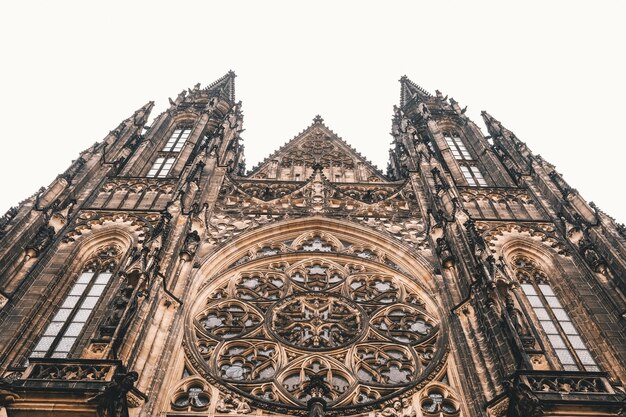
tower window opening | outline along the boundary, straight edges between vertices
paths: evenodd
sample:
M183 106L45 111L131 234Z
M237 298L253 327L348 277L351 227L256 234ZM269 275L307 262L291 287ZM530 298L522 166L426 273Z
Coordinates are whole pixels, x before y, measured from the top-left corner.
M180 152L187 140L191 131L191 127L177 127L174 131L168 140L166 144L162 150L164 152Z
M598 372L600 369L593 358L589 350L572 322L570 317L543 276L542 272L538 270L532 261L528 261L521 258L516 258L515 263L518 278L521 282L521 288L550 344L564 370L569 371L579 371Z
M35 357L67 358L102 295L112 276L112 265L103 269L91 267L83 271L72 287L62 304L36 345L30 356Z
M472 160L471 156L461 138L457 135L452 135L447 133L443 135L453 155L456 160Z
M146 177L159 178L165 178L168 174L173 164L174 164L175 158L172 157L168 158L162 157L158 157L151 168Z
M465 179L470 186L480 186L482 187L487 186L487 182L485 180L482 174L477 166L473 164L465 164L460 166L462 172Z

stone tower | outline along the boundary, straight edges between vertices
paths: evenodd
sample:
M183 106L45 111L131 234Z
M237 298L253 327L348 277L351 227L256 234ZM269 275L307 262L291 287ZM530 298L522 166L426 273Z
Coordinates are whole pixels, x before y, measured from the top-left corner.
M53 182L0 218L0 416L262 416L277 415L398 417L551 416L617 416L625 413L626 349L626 229L579 195L552 167L485 111L483 115L490 136L484 136L454 99L430 94L405 77L401 79L401 97L392 122L393 143L387 173L381 172L325 125L321 117L252 170L245 171L241 105L236 99L232 71L204 89L198 85L170 100L170 107L146 126L153 102L146 104L85 152Z

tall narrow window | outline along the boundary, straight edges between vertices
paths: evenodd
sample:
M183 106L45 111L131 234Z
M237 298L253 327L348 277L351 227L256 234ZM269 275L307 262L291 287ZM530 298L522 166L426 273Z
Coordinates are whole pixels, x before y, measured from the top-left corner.
M539 268L534 261L522 256L514 258L514 267L516 275L521 284L521 288L541 326L564 370L569 371L584 371L595 372L600 370L577 330L573 324L568 314L554 293L546 278L545 274Z
M147 174L147 177L158 178L164 178L168 176L173 165L178 155L183 148L191 132L191 126L177 126L174 130L166 143L159 153L155 161Z
M191 127L179 127L174 130L168 141L162 150L164 152L180 152L185 143L188 138L191 131Z
M114 264L109 262L103 266L92 264L83 271L76 281L59 309L46 329L30 356L35 357L67 358L76 342L110 280L113 273Z
M464 164L459 166L466 180L470 186L488 186L482 174L478 168L475 164Z
M470 160L472 159L463 142L459 136L455 134L444 133L444 137L455 159L460 160Z
M167 176L175 160L176 159L172 157L168 158L162 157L158 157L151 168L147 175L148 177L159 178L163 178Z

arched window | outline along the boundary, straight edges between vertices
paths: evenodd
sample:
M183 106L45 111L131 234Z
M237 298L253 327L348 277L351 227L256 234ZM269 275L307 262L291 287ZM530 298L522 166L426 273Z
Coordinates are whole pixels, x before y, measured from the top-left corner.
M164 152L180 152L182 148L187 140L191 131L191 126L178 126L173 132L168 141L162 150Z
M180 125L175 128L153 164L147 175L148 177L159 178L164 178L168 176L169 172L175 161L178 155L184 146L189 136L193 126L187 125Z
M475 163L465 163L460 165L460 168L463 175L469 186L477 186L486 187L487 183L479 169Z
M482 173L479 168L477 163L466 148L465 144L459 134L455 132L445 132L443 133L446 143L455 159L459 162L459 167L468 185L474 187L485 187L488 185Z
M464 143L457 133L451 133L445 132L444 135L446 142L454 156L458 160L473 160Z
M119 254L115 248L108 248L100 253L94 259L88 262L66 296L63 302L44 332L31 354L30 357L68 358L77 340L110 281L116 264L114 258Z
M553 291L550 285L546 275L534 261L524 256L518 255L513 260L513 267L515 274L521 285L522 290L532 308L535 315L540 325L564 370L569 371L584 371L595 372L600 370L573 323L569 315Z

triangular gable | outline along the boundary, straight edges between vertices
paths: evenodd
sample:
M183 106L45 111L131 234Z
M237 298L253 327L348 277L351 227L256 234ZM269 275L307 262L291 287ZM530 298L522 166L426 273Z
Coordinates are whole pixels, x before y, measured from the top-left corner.
M292 181L304 181L313 173L314 167L318 166L322 168L324 175L332 181L343 182L376 182L387 181L384 175L370 162L327 127L320 116L317 116L309 127L263 161L248 174L249 179L270 179Z

